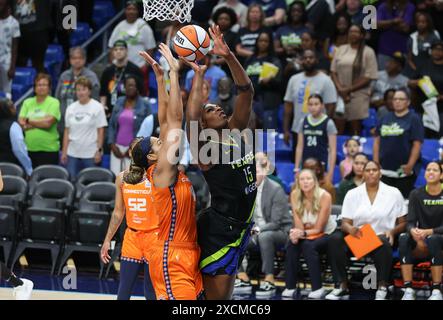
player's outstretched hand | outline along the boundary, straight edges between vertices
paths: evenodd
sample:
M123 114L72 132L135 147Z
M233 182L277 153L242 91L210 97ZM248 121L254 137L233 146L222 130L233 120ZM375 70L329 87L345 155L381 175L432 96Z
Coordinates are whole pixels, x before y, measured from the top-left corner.
M180 60L186 65L192 69L195 73L200 75L204 75L207 69L207 66L205 65L200 65L195 62L192 62L182 57L180 57Z
M220 56L225 58L229 56L230 52L230 50L223 37L223 35L221 31L220 30L219 26L214 24L209 29L209 33L213 41L213 47L210 53L216 55Z
M168 63L170 67L171 71L175 72L179 72L180 68L180 64L178 60L174 58L170 49L166 44L162 43L160 43L159 48L160 53L164 56Z
M163 76L164 72L163 70L157 61L154 60L148 53L144 51L140 51L139 54L152 68L153 69L156 76L157 77Z

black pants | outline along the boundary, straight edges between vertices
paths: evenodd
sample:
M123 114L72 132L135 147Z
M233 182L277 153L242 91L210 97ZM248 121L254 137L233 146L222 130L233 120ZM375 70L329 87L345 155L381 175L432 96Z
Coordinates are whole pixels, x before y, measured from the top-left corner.
M320 263L320 253L326 253L328 246L328 242L329 236L324 236L314 240L300 240L296 245L289 241L287 248L285 264L286 274L286 287L289 289L294 289L297 287L298 279L298 275L300 267L300 254L302 253L306 261L312 286L312 291L322 288L322 281Z
M439 266L443 265L443 235L438 234L434 234L426 238L425 242L427 246L431 260L431 264L434 266ZM414 263L414 259L412 253L416 247L417 243L411 235L410 233L402 233L399 238L399 248L401 263L409 265Z
M29 155L31 159L33 168L36 168L41 165L58 165L59 163L59 152L29 152Z
M39 72L45 72L44 65L44 59L45 55L49 42L49 30L42 30L40 31L34 31L22 33L19 43L18 56L17 61L17 65L22 67L26 66L28 58L32 59L32 64L35 69Z
M349 260L349 255L350 251L344 240L344 233L340 231L335 231L330 237L328 243L328 254L330 262L334 280L336 284L347 282L347 274L346 267ZM383 244L378 248L370 253L369 256L373 259L377 273L377 281L378 283L382 281L388 283L390 279L393 258L392 257L392 247L387 238L383 236L379 236L379 237Z
M410 192L416 188L414 187L417 177L416 173L411 176L397 179L398 178L391 178L384 176L382 176L382 182L386 183L386 184L399 189L405 199L408 199L409 197Z

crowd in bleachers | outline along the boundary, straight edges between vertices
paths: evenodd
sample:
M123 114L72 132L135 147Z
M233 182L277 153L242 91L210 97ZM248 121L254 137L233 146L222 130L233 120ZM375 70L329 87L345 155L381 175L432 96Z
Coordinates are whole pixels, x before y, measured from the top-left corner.
M328 251L324 237L337 228L327 212L332 204L345 205L348 192L363 185L367 162L373 158L382 178L373 184L398 188L405 200L417 188L429 184L429 177L425 178L426 166L433 161L443 159L443 18L443 2L439 0L381 0L377 1L377 29L366 30L362 27L364 0L195 0L191 22L206 27L211 23L218 23L228 45L242 63L253 84L255 93L250 128L276 129L277 134L263 134L262 139L276 139L271 147L263 142L264 151L275 151L275 172L271 174L269 158L259 160L267 175L259 192L261 203L276 203L279 209L269 206L260 209L254 245L260 247L265 279L257 292L265 296L274 289L273 260L276 250L290 238L286 267L298 271L298 255L303 254L310 268L314 297L323 296L316 251ZM71 180L75 181L80 170L101 165L117 174L129 166L129 146L134 137L158 135L156 82L152 72L139 55L139 51L149 51L167 69L155 48L160 41L172 46L174 35L184 24L176 22L143 21L142 1L51 1L47 0L19 1L0 0L0 94L16 103L31 87L35 93L16 107L8 100L0 101L0 161L18 164L23 168L25 176L32 177L34 169L43 165L61 165L67 168ZM208 54L201 62L207 65L203 94L204 101L219 104L228 116L232 114L235 92L229 69L222 58ZM93 45L86 50L81 45L110 20L120 10L124 10L124 19L109 29L109 62L101 73L88 68L87 63L97 52ZM69 32L61 27L62 7L69 4L77 6L79 14L77 29ZM316 225L313 213L322 217L322 237L309 239L316 242L298 241L310 238L302 232L303 225ZM315 176L305 178L315 181L316 198L307 204L301 200L313 190L301 186L300 175L310 168ZM192 85L193 71L184 67L180 77L184 106ZM335 280L343 282L344 257L336 257L333 269ZM287 227L286 220L288 196L300 226ZM235 290L249 290L249 278L245 268L240 275ZM295 271L287 276L286 296L292 296L298 279L293 277ZM196 177L202 207L207 204L207 192ZM195 170L189 164L189 149L181 161L183 170ZM348 292L345 284L329 298L339 298ZM351 221L348 232L356 218L349 207L343 217ZM377 268L390 263L382 253L376 262ZM398 220L394 219L387 224L393 230ZM388 251L392 249L388 238L384 243ZM341 236L334 238L339 246L343 244ZM392 231L384 226L381 233Z

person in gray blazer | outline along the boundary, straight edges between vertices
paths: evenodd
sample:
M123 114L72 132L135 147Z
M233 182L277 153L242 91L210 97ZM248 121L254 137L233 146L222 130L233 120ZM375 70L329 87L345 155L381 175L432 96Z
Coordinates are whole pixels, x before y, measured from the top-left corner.
M288 239L289 231L292 226L292 218L289 209L288 198L283 189L278 183L267 177L269 169L268 161L266 155L262 153L256 153L257 184L258 188L255 207L254 216L255 225L253 229L253 234L247 247L248 252L260 250L262 265L262 271L265 275L265 280L260 282L260 287L256 292L257 297L267 297L271 296L275 293L274 264L275 251L281 246L285 245ZM239 270L234 288L234 293L250 293L252 288L250 282L249 277L242 265Z

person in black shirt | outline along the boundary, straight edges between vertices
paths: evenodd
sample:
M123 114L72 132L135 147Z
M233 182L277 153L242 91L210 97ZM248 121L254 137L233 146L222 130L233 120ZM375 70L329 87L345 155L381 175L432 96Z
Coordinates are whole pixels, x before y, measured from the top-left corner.
M240 132L247 128L252 109L252 101L254 93L251 81L239 62L224 41L222 34L217 25L209 30L214 43L213 54L223 57L228 65L236 85L237 93L233 115L228 119L221 107L213 104L202 104L202 86L206 67L191 63L182 58L195 72L194 80L186 111L188 139L193 157L199 161L199 166L203 173L211 194L211 207L199 214L197 222L198 240L201 249L200 264L207 299L231 299L237 269L249 239L253 223L252 216L254 211L256 192L257 192L255 158L252 148L244 142ZM207 142L195 143L195 138L206 135ZM212 155L205 160L201 155L207 156L209 152L204 153L208 148ZM194 128L198 128L194 134Z
M441 180L443 177L443 170L438 162L430 162L427 167L425 172L426 186L422 187L411 192L409 202L407 232L402 234L399 239L399 246L401 267L405 290L403 300L415 300L415 293L412 287L414 257L430 257L432 279L433 283L431 296L428 300L443 300L441 291L443 256L443 191Z
M143 80L143 76L138 66L128 60L128 53L127 44L124 40L119 40L114 43L113 52L113 63L104 70L100 82L100 101L105 107L108 118L111 114L112 110L118 98L125 95L124 82L126 75L132 75L139 79ZM141 84L138 89L140 94L143 96L145 92Z

